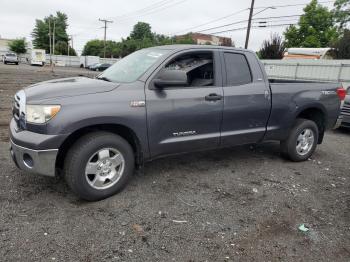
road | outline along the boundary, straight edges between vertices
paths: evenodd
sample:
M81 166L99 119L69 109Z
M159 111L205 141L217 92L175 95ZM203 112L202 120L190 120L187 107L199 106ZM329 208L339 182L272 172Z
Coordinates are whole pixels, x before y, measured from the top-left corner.
M10 116L11 101L15 92L25 86L39 81L82 74L93 76L90 72L81 69L55 68L54 73L48 68L31 67L26 65L14 66L0 64L0 71L0 180L0 260L5 261L298 261L350 261L350 132L345 130L327 132L323 144L319 146L312 159L301 163L292 163L279 156L279 143L268 143L255 146L245 146L160 159L146 164L143 172L137 172L131 182L124 191L108 199L93 203L82 201L73 195L62 179L44 177L27 174L16 169L9 157L7 127ZM301 223L309 228L309 232L302 232L298 228Z

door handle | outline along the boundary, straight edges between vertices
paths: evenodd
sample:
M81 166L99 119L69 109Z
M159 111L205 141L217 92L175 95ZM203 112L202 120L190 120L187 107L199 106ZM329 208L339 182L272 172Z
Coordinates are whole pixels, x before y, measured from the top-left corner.
M221 100L222 98L222 96L215 93L212 93L210 94L206 96L205 95L205 100L208 101L214 101Z
M270 100L270 94L266 89L264 93L265 99Z

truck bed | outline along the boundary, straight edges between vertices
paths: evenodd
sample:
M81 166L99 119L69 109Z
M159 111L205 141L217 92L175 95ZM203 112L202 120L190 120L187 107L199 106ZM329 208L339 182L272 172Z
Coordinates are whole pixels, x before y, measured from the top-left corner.
M271 94L271 112L267 129L268 131L266 139L275 138L279 138L283 140L288 132L284 131L289 129L298 114L304 110L304 108L313 108L316 110L320 110L324 113L327 120L326 124L326 128L332 127L335 123L340 113L340 103L336 91L342 84L331 82L322 82L295 80L269 79Z

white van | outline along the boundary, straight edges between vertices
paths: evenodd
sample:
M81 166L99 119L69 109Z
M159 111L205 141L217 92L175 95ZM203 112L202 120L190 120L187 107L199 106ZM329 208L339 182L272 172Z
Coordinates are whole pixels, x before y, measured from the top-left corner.
M31 52L30 63L31 65L35 65L44 66L46 59L46 54L44 49L33 49Z

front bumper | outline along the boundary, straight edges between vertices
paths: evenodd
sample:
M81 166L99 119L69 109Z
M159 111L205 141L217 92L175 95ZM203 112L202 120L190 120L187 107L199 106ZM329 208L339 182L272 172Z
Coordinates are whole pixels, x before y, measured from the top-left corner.
M4 62L11 63L18 63L19 61L18 60L6 59L5 58Z
M343 116L343 120L342 121L341 126L344 127L350 128L350 115L344 115L346 114L342 115Z
M16 122L12 118L9 129L10 135L10 152L13 160L18 168L29 172L47 176L55 176L56 159L59 150L58 149L65 139L66 135L49 135L36 133L26 130L20 130L18 127Z
M333 128L333 129L337 129L338 128L342 125L343 119L343 115L339 115L339 116Z
M25 171L42 175L49 176L55 176L55 168L56 160L58 152L58 149L40 150L34 150L20 146L16 144L11 140L10 145L10 152L13 160L18 168Z

